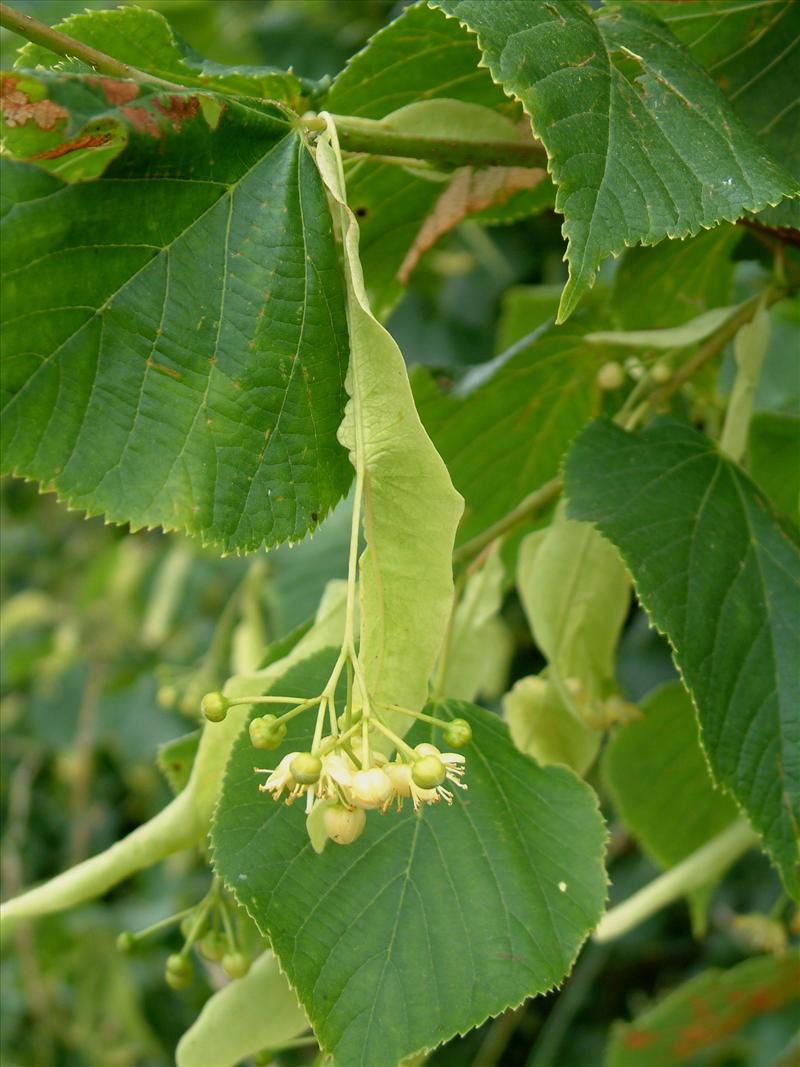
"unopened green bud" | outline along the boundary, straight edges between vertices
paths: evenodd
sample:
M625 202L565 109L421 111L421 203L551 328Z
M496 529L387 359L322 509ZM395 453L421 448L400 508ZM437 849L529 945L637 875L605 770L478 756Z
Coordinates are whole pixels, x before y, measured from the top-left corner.
M192 983L194 970L191 961L184 955L177 953L171 955L167 958L165 970L165 980L170 987L176 990L186 989Z
M233 980L243 977L247 974L250 968L250 958L243 953L238 951L225 954L222 959L222 967L227 976Z
M278 723L276 716L268 714L251 720L249 727L249 736L253 746L260 749L269 750L278 748L285 738L287 725Z
M356 840L363 832L366 822L366 812L361 808L352 809L337 803L326 808L323 815L323 824L328 837L336 843L343 845L349 844Z
M224 720L227 714L230 704L227 698L220 692L209 692L203 697L201 703L201 710L206 719L212 722L220 722Z
M465 720L461 718L456 718L447 724L443 730L443 740L449 747L460 748L464 746L470 742L472 738L472 732L470 724Z
M600 389L607 391L615 390L621 387L625 380L625 372L621 364L615 361L609 361L602 366L597 373L597 383Z
M227 949L227 940L221 932L212 930L207 933L202 939L199 946L201 954L208 960L214 962L220 961L226 953Z
M658 384L664 384L669 381L672 376L672 372L668 364L665 361L661 360L655 363L651 369L650 374L652 381Z
M318 781L321 773L322 765L320 757L309 752L299 752L292 761L289 768L291 775L298 784L309 785Z
M136 941L134 935L129 931L123 931L118 936L116 940L116 947L118 951L126 953L131 952L135 946Z
M167 684L159 687L156 695L156 699L159 706L165 710L171 710L175 708L178 698L178 692L175 686Z
M423 789L432 789L442 784L446 777L446 767L439 757L431 754L423 756L414 763L412 769L412 778L416 785Z
M362 717L362 708L355 708L351 710L350 715L349 726L352 726L361 721ZM347 712L343 712L337 719L340 730L344 731L348 726Z

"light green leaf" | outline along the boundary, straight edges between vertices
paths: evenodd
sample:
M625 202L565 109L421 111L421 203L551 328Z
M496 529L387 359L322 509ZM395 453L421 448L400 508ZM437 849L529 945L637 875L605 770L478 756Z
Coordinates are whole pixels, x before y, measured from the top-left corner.
M479 0L429 0L475 33L485 61L496 81L525 104L535 133L549 150L551 174L558 188L556 209L563 214L570 278L562 297L559 322L567 318L590 285L602 260L634 243L653 244L666 237L683 237L798 194L800 185L767 155L704 71L657 19L628 3L593 16L582 5L561 0L538 4L517 0L488 5Z
M679 326L661 329L621 331L599 331L586 334L586 340L592 343L615 344L631 347L647 347L661 349L669 349L687 346L698 343L714 333L740 310L740 305L730 307L714 308Z
M711 441L687 424L664 417L641 433L626 433L605 420L596 420L581 434L567 458L565 473L570 516L592 522L618 547L634 579L639 596L654 625L668 636L677 664L697 710L702 742L715 780L731 793L762 837L790 893L800 895L798 828L800 821L800 699L798 611L800 556L797 533L779 518L741 469L721 456Z
M649 694L641 704L644 717L618 728L604 751L602 765L603 777L617 812L626 827L636 838L645 852L663 868L674 866L734 822L739 815L732 800L713 786L699 742L697 725L690 698L680 683L670 683ZM691 892L690 901L695 932L700 935L705 929L705 915L713 884Z
M192 52L174 33L167 20L159 11L133 6L126 6L111 10L95 10L72 14L54 28L133 67L165 80L213 91L280 100L297 110L303 109L303 85L293 73L272 68L224 66L206 60ZM37 67L85 71L89 69L77 61L66 60L44 47L28 42L20 50L14 67L31 69Z
M674 990L656 1005L643 1012L634 1023L615 1023L605 1057L605 1067L676 1067L689 1061L696 1063L699 1055L714 1048L744 1027L750 1020L766 1013L773 1013L800 999L800 958L795 952L782 959L768 956L747 960L725 971L717 968L707 969ZM750 1063L749 1052L757 1050L745 1044L742 1053Z
M770 499L777 509L797 521L800 517L800 464L796 461L800 453L800 418L793 415L768 412L755 414L750 423L747 445L747 467L753 479L759 487Z
M6 147L54 166L82 157L91 169L93 148L79 148L90 129L113 127L119 136L115 157L97 181L80 181L73 162L72 185L27 164L4 161L3 470L43 482L73 507L133 525L185 530L230 552L301 538L322 519L348 486L352 472L336 437L345 398L346 320L336 249L324 190L314 163L285 120L259 105L229 100L213 114L202 107L212 94L165 93L127 82L41 73L25 76L28 96L52 118L64 112L49 131L29 116L6 131Z
M347 206L335 131L317 140L316 157L325 184L339 206L344 248L350 351L346 385L350 397L339 434L356 471L356 500L363 490L363 523L366 546L359 563L359 588L361 607L359 658L371 699L416 710L426 702L429 678L440 649L453 599L452 547L464 503L450 481L449 473L418 418L402 355L394 340L373 316L364 286L358 247L358 222Z
M459 532L459 542L471 539L507 513L526 496L557 475L562 457L571 440L595 411L599 393L595 374L607 357L599 348L585 345L582 334L571 328L548 332L495 368L489 379L465 396L443 394L427 371L418 369L413 375L414 394L423 423L446 462L457 489L465 496L466 508Z
M748 3L735 0L647 0L645 6L662 20L713 78L737 113L751 130L795 178L800 178L800 139L797 135L798 109L800 105L800 82L797 76L797 50L800 43L800 8L794 0L760 0ZM800 200L790 200L760 213L760 220L770 225L800 228Z
M505 141L516 142L524 140L524 134L510 118L500 112L484 106L457 99L439 98L418 100L388 114L380 120L380 127L391 132L464 141Z
M473 700L480 696L490 699L503 689L510 659L513 652L513 639L499 616L503 601L505 573L499 550L495 548L476 571L469 576L457 606L453 622L445 674L441 686L441 694L451 699Z
M565 768L540 768L514 749L504 725L494 716L472 705L449 701L435 709L441 718L465 717L472 725L473 741L465 750L469 792L415 816L411 810L368 815L364 834L350 846L330 846L316 855L307 837L302 805L276 805L258 792L248 737L240 737L227 770L212 838L216 868L270 941L325 1050L346 1067L395 1067L407 1054L436 1045L562 980L602 910L606 890L602 859L604 832L593 792ZM336 652L301 664L277 683L283 689L316 692L325 684ZM312 727L300 717L290 722L285 745L270 756L276 762L287 751L307 747ZM418 726L411 743L430 734Z
M567 519L562 502L549 528L528 535L520 546L516 580L519 593L536 643L549 662L554 683L560 688L567 679L577 679L592 704L605 695L613 680L616 646L627 614L629 602L629 582L618 552L592 525ZM571 693L562 692L562 699L571 703Z
M724 425L720 441L720 449L733 460L740 461L745 451L754 398L762 365L767 354L770 337L770 314L762 304L758 309L752 320L740 327L734 340L734 358L737 370L733 389L730 396Z
M541 765L564 764L581 776L585 775L595 760L600 746L600 734L584 723L562 700L554 684L544 675L521 678L503 698L503 715L508 724L512 740L520 751L532 757Z
M308 1029L308 1021L295 995L272 953L268 951L257 958L247 975L228 984L209 998L197 1019L181 1038L176 1051L176 1067L234 1067L247 1057L264 1049L279 1046Z

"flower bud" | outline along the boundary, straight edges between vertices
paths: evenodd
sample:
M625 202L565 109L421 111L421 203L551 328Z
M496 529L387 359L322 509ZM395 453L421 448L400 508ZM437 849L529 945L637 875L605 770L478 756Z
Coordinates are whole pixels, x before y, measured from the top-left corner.
M351 726L361 721L362 717L362 708L352 708L350 715L350 721L349 725ZM338 718L337 720L340 730L344 731L347 727L347 712L343 712Z
M167 710L171 710L175 708L178 700L178 690L174 685L166 684L159 687L157 691L156 698L157 702L162 709Z
M211 722L222 722L226 716L230 704L226 697L220 692L211 692L204 695L201 702L201 710L206 719Z
M395 795L399 797L406 798L412 796L411 783L411 765L404 763L388 763L384 769L392 784Z
M186 989L192 983L194 970L191 961L185 956L181 954L172 954L167 958L165 970L165 980L170 987L176 990Z
M223 934L217 930L210 930L202 939L199 946L201 954L208 960L212 962L217 962L221 960L227 951L227 940Z
M123 931L118 936L116 940L116 947L118 951L126 953L132 951L135 945L135 939L133 934L129 931Z
M663 360L658 360L652 367L650 373L651 380L658 384L664 384L670 380L672 376L672 372L667 362Z
M309 785L319 781L322 765L320 757L310 752L301 752L296 755L290 764L289 769L291 775L297 784Z
M278 722L276 716L269 714L255 718L249 724L249 734L252 745L259 749L270 750L279 747L286 735L286 725Z
M392 792L392 781L383 769L376 767L355 772L351 788L351 795L353 800L359 807L370 810L379 808L388 800Z
M248 972L250 968L250 958L241 952L233 952L224 954L222 961L222 967L226 975L233 980L244 977Z
M600 390L609 391L620 388L623 384L625 380L625 372L621 364L615 361L609 361L602 366L597 373L597 383Z
M421 756L412 766L412 777L415 784L422 789L432 789L442 784L446 777L446 769L444 763L437 755L430 754Z
M444 727L443 734L443 741L449 746L455 748L461 748L470 742L472 737L472 732L470 724L465 720L461 718L456 718L450 722Z
M350 809L341 804L337 804L326 807L323 817L323 824L329 838L339 845L346 845L352 843L362 834L366 823L366 812L361 808Z

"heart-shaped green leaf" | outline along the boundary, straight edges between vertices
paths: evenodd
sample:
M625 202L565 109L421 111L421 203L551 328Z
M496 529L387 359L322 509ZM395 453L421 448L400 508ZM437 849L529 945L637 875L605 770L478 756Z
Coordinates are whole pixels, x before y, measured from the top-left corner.
M3 161L4 316L3 469L50 486L72 506L132 525L183 529L230 552L299 539L321 520L350 484L351 468L335 436L344 409L347 333L338 260L325 193L308 150L282 117L260 104L187 91L172 93L113 79L35 73L14 75L16 112L5 111L7 149L57 172L49 175L29 163Z
M777 517L766 500L740 468L722 456L709 439L678 419L663 418L641 433L626 433L608 421L596 420L580 435L567 459L565 474L570 516L593 522L618 547L632 574L640 598L657 628L666 634L700 719L701 737L715 779L731 793L750 818L780 870L787 889L800 897L800 874L797 827L800 822L800 639L799 628L800 553L797 531Z
M279 806L259 793L253 767L255 753L245 732L238 740L228 766L213 831L214 861L220 874L269 939L323 1046L348 1067L394 1067L404 1056L435 1045L534 994L551 988L567 974L581 944L602 913L606 882L602 862L604 830L593 792L565 768L541 768L514 749L504 724L481 708L449 701L438 712L443 718L464 717L472 724L473 742L466 748L468 792L457 791L453 806L427 807L418 817L411 811L368 814L366 831L355 843L315 853L306 834L303 805ZM325 684L334 653L302 662L277 683L283 691L316 692ZM308 745L312 725L295 718L282 748L268 755L272 767L288 752ZM412 741L430 737L427 729L409 735Z

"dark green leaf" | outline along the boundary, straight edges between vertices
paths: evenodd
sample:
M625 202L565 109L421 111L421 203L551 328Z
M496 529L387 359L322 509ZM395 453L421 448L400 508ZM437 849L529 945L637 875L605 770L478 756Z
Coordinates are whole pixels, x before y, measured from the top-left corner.
M698 712L702 742L716 781L730 791L760 833L789 890L800 896L797 826L800 821L800 656L798 624L800 557L796 532L777 518L768 503L740 468L723 457L709 440L687 424L665 417L641 433L626 433L605 420L596 420L582 433L568 456L565 473L570 516L593 522L618 547L633 576L639 596L653 623L670 638L676 662Z
M607 356L603 348L584 345L581 335L572 329L549 332L503 363L485 383L463 397L441 393L428 372L420 370L411 375L420 418L448 466L455 485L467 502L459 533L459 541L467 540L507 513L527 495L555 476L569 442L595 411L599 392L596 382L597 370Z
M793 415L769 412L762 412L753 416L750 423L747 445L747 465L753 479L770 499L776 508L797 521L800 516L800 435L800 418Z
M602 910L605 890L602 854L604 831L592 791L564 768L540 768L513 748L504 724L481 708L449 701L440 708L443 717L462 716L471 722L474 740L466 749L469 792L458 796L451 808L434 806L417 818L411 811L369 815L365 832L354 844L315 854L307 837L303 811L275 804L257 792L253 751L245 735L237 743L227 771L213 833L215 865L226 881L269 938L323 1045L346 1067L395 1067L401 1057L435 1045L561 980ZM333 661L333 653L300 664L280 681L281 688L320 691ZM292 721L286 744L268 760L273 767L286 751L308 744L310 725Z
M664 869L673 866L730 825L737 818L737 809L732 800L714 787L699 743L697 725L690 699L680 683L670 683L653 692L642 703L643 718L618 727L603 755L603 775L618 814L646 852ZM703 930L705 923L705 913L712 886L707 886L690 895L695 930Z
M654 248L633 248L625 252L615 277L612 299L612 310L617 326L625 330L658 329L676 327L714 308L733 304L734 263L731 255L743 235L740 228L724 225L684 241L665 242Z
M52 166L83 156L91 173L93 149L79 147L92 128L113 129L118 153L97 181L79 181L72 162L71 185L28 164L4 161L4 469L52 487L68 504L119 522L186 530L230 552L300 538L321 520L350 484L351 466L335 435L343 413L347 336L337 254L325 195L313 160L283 120L255 107L205 94L159 92L127 82L42 74L24 76L25 94L39 110L6 130L8 148L30 157L45 151Z
M800 185L768 156L710 79L662 23L628 3L592 17L583 5L560 0L537 4L514 0L488 5L479 0L429 0L476 33L485 61L496 81L524 103L535 131L549 151L552 176L558 188L556 209L563 214L570 278L562 297L560 317L565 320L591 283L602 260L634 243L653 244L665 237L683 237L798 194Z
M739 0L657 0L653 3L648 0L646 7L663 21L714 79L737 113L789 172L800 179L800 139L797 134L798 108L800 104L800 80L797 75L798 49L800 42L800 6L793 0L760 0L756 3L743 3ZM800 200L785 202L760 214L767 224L800 228Z

